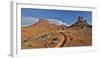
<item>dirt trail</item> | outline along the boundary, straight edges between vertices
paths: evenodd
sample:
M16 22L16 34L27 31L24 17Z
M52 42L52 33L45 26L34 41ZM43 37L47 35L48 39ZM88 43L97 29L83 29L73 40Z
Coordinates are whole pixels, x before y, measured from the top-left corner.
M67 40L67 36L62 32L59 33L62 34L64 37L65 38L63 42L62 42L60 47L63 47Z

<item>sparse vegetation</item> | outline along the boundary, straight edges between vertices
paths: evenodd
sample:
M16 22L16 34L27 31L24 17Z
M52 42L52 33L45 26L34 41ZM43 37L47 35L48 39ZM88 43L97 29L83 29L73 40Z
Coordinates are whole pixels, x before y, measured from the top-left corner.
M89 25L86 21L81 19L81 21L79 21L80 19L78 21L71 26L70 27L64 26L62 26L58 25L60 26L53 24L49 24L47 20L42 20L33 25L25 27L21 27L21 44L22 42L21 46L22 44L21 48L24 49L39 48L49 48L64 47L72 47L76 46L74 47L79 46L91 46L92 44L92 30L91 25Z

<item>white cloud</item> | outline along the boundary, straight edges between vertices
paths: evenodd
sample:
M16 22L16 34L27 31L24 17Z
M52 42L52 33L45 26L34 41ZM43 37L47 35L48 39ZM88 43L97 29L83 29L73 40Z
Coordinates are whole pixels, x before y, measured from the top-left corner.
M55 19L48 19L49 22L54 24L61 25L70 26L68 24L59 20Z
M23 16L21 20L22 27L23 26L28 26L34 24L34 23L38 22L39 19L37 18L29 17L25 17Z

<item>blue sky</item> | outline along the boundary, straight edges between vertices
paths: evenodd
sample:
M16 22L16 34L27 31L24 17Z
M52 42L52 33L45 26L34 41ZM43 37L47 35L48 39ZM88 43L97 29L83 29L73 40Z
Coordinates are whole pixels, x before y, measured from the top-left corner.
M29 17L34 18L43 18L52 19L61 20L61 21L65 22L70 25L77 21L77 17L79 16L83 16L85 20L87 20L91 25L92 23L92 12L90 11L81 11L67 10L56 10L42 9L36 9L26 8L22 8L21 10L21 14L22 20L21 18L23 26L25 24L26 24L30 23L31 24L32 23L32 19L29 20ZM26 19L23 19L24 16ZM28 16L28 20L27 18ZM29 23L27 23L27 22L28 22Z

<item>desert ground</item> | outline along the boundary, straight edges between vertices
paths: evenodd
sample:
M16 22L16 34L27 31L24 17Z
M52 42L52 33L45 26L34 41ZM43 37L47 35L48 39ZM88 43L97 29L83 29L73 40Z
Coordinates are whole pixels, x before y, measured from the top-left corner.
M92 46L92 25L88 24L86 20L81 16L79 16L76 22L75 22L70 26L61 25L51 24L47 21L49 20L43 19L41 19L37 22L36 23L29 26L22 26L21 29L21 47L22 49L26 49L41 48L52 48L67 47L73 47L88 46Z

